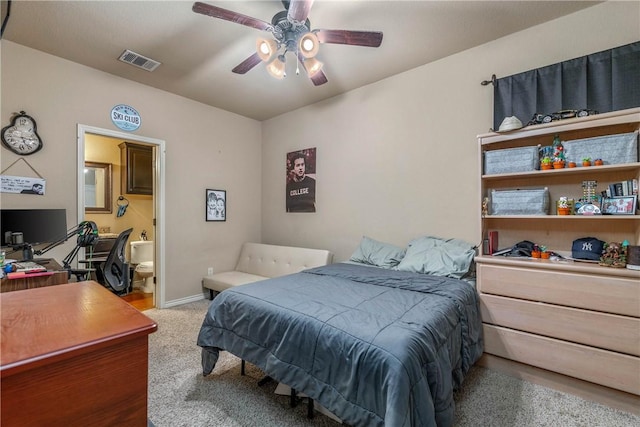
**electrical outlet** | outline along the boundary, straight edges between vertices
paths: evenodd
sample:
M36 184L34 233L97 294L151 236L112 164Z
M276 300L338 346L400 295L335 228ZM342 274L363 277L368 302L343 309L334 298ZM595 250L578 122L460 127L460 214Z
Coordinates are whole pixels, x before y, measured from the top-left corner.
M208 276L209 275L213 275L214 270L213 267L209 267L207 271Z

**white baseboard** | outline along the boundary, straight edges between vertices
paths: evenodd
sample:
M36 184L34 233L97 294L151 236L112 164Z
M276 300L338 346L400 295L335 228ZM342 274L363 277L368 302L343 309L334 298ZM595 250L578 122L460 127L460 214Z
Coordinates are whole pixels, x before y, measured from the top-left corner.
M164 307L162 308L167 308L181 305L198 301L206 298L204 294L198 294L196 295L195 295L178 299L169 301L165 301Z

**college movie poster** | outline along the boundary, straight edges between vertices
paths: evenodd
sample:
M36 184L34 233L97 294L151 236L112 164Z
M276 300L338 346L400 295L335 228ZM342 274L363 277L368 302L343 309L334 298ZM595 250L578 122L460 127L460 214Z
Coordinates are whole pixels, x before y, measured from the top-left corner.
M301 150L287 153L286 166L286 212L316 212L316 148L309 148Z

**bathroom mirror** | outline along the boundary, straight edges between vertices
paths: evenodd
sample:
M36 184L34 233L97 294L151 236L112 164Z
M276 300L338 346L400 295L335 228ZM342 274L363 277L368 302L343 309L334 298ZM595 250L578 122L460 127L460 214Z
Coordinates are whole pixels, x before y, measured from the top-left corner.
M85 162L84 177L85 175L85 195L84 199L85 208L85 212L90 213L112 213L112 194L111 190L112 178L112 165L109 163Z

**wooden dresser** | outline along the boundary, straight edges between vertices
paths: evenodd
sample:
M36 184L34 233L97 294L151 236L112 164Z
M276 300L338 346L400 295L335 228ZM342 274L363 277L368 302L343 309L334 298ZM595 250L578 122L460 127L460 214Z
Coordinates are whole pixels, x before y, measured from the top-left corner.
M484 327L485 353L606 387L599 390L585 385L573 384L577 389L568 391L640 414L640 273L624 269L616 269L576 267L542 260L517 260L484 257L477 265L478 281ZM485 356L484 364L500 363ZM589 395L581 394L580 388L591 390ZM548 373L537 372L543 377L549 377ZM555 382L564 383L562 379L556 377Z
M0 294L1 318L0 343L0 425L5 426L103 426L112 425L147 426L148 335L157 329L155 322L95 282L79 282Z
M486 353L479 364L618 408L640 414L640 270L607 267L581 262L483 255L477 257L477 284L480 297ZM632 245L640 245L640 215L557 215L555 211L556 202L560 196L580 197L582 181L597 180L599 191L613 182L640 178L640 162L547 171L538 170L497 174L485 174L481 176L482 197L489 197L495 189L547 188L550 194L551 209L548 215L494 215L490 212L482 214L481 225L483 232L498 231L499 248L507 248L524 239L547 246L554 251L570 257L572 241L578 238L592 236L607 242L621 242L626 240ZM485 152L489 150L550 145L556 134L566 140L638 131L640 127L640 108L588 117L564 120L504 134L493 133L479 136L481 171Z

